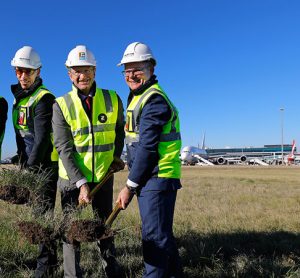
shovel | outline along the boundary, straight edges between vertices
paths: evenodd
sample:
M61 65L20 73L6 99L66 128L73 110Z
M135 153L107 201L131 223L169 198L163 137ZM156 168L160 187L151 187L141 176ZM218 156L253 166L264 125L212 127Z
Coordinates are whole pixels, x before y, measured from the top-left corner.
M121 203L116 203L116 204L113 210L105 222L105 227L108 229L110 229L113 222L115 220L119 213L122 209ZM133 195L131 198L132 199Z
M109 168L107 172L100 182L92 189L89 195L90 199L92 199L95 195L102 187L109 178L115 173L124 169L125 167L125 163L120 159L115 157ZM87 203L79 203L78 208L83 206Z
M113 210L105 222L105 226L108 228L110 228L114 220L115 220L119 213L122 209L121 204L119 203L117 203L114 208Z

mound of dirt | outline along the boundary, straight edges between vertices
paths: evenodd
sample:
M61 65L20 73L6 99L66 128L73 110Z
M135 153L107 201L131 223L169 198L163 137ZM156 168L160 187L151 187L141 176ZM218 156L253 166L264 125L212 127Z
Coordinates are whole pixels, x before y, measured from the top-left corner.
M99 221L93 220L77 220L72 222L66 233L66 237L69 242L79 241L80 242L91 242L110 237L114 236L114 231L107 229L104 224Z
M43 227L39 224L35 222L25 221L21 221L17 223L19 230L28 241L32 244L39 244L44 242L48 242L53 239L55 238L54 231L49 228L45 228Z
M26 188L14 185L6 185L0 187L0 199L1 199L10 203L15 204L25 204L29 202L30 196L31 195L30 191Z

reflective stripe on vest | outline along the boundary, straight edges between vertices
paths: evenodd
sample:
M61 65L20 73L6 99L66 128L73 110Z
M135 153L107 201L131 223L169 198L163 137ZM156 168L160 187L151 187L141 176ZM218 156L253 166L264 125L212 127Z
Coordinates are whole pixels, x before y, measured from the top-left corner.
M168 98L162 89L158 84L155 84L142 94L133 97L127 109L125 130L126 134L126 144L130 145L133 143L139 142L140 136L139 137L140 117L144 106L153 94L159 94L166 100L171 110L172 114L169 122L165 125L163 127L158 146L159 159L158 164L159 170L158 177L173 178L180 178L181 172L181 165L179 157L181 146L180 123L179 125L178 111Z
M34 121L34 116L35 118L34 111L36 106L42 97L47 94L53 94L43 86L39 86L33 94L19 101L17 105L14 105L13 110L13 123L15 131L23 138L30 137L34 140L34 131L30 129L28 125L28 121ZM51 155L51 161L58 161L58 154L54 146ZM53 145L53 135L54 134L50 133L52 145Z
M95 95L93 98L92 113L92 123L89 119L83 107L81 100L78 95L77 90L74 86L72 91L62 97L55 99L59 106L67 123L70 127L74 142L74 157L80 170L89 182L99 182L106 173L113 159L115 135L116 136L115 130L118 114L118 99L115 91L101 89L97 88ZM60 178L68 180L69 178L61 159L59 159L59 174Z

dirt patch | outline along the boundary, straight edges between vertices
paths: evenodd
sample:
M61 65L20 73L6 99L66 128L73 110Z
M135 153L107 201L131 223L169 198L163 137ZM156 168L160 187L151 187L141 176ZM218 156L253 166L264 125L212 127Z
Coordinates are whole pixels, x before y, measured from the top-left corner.
M28 241L32 244L39 244L44 242L48 242L55 238L54 231L49 228L45 228L43 227L39 224L35 222L25 221L21 221L17 223L19 230Z
M45 242L49 242L52 240L60 238L64 234L66 239L69 243L80 242L92 242L106 238L113 237L116 233L115 231L108 229L105 225L98 221L94 220L78 220L73 222L66 228L61 228L58 232L54 232L51 228L46 228L36 222L30 221L18 221L17 225L21 234L32 244L39 244Z
M30 191L26 188L14 185L6 185L0 187L0 199L1 199L10 203L17 204L24 204L28 203L31 195Z
M76 220L78 221L73 221L70 226L66 233L66 237L69 242L71 243L75 241L84 242L91 242L106 238L111 237L115 235L115 232L111 230L106 228L104 224L98 221L94 220Z

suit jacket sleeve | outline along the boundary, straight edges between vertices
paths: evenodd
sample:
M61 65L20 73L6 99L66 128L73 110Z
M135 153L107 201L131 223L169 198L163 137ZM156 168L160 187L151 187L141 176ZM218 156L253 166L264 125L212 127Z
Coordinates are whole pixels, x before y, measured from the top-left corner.
M149 99L143 108L140 119L140 137L135 154L128 178L131 181L137 184L142 185L152 176L152 172L158 164L159 157L158 150L158 146L163 127L169 120L171 116L171 110L165 99L161 95L155 94Z
M55 97L51 94L45 94L40 100L36 106L34 113L35 113L34 120L34 132L35 134L33 147L27 162L27 166L38 166L44 163L46 154L49 149L51 144L51 133L52 129L51 125L52 113L52 107Z
M78 181L85 178L85 177L77 166L74 156L74 143L73 138L70 127L66 121L58 104L55 102L53 106L53 111L52 126L53 130L54 144L58 152L60 158L66 170L71 183L74 184Z
M116 156L119 158L120 158L123 150L124 144L125 133L124 128L124 110L123 105L121 100L118 95L118 116L115 131L116 132L115 145L114 156Z

